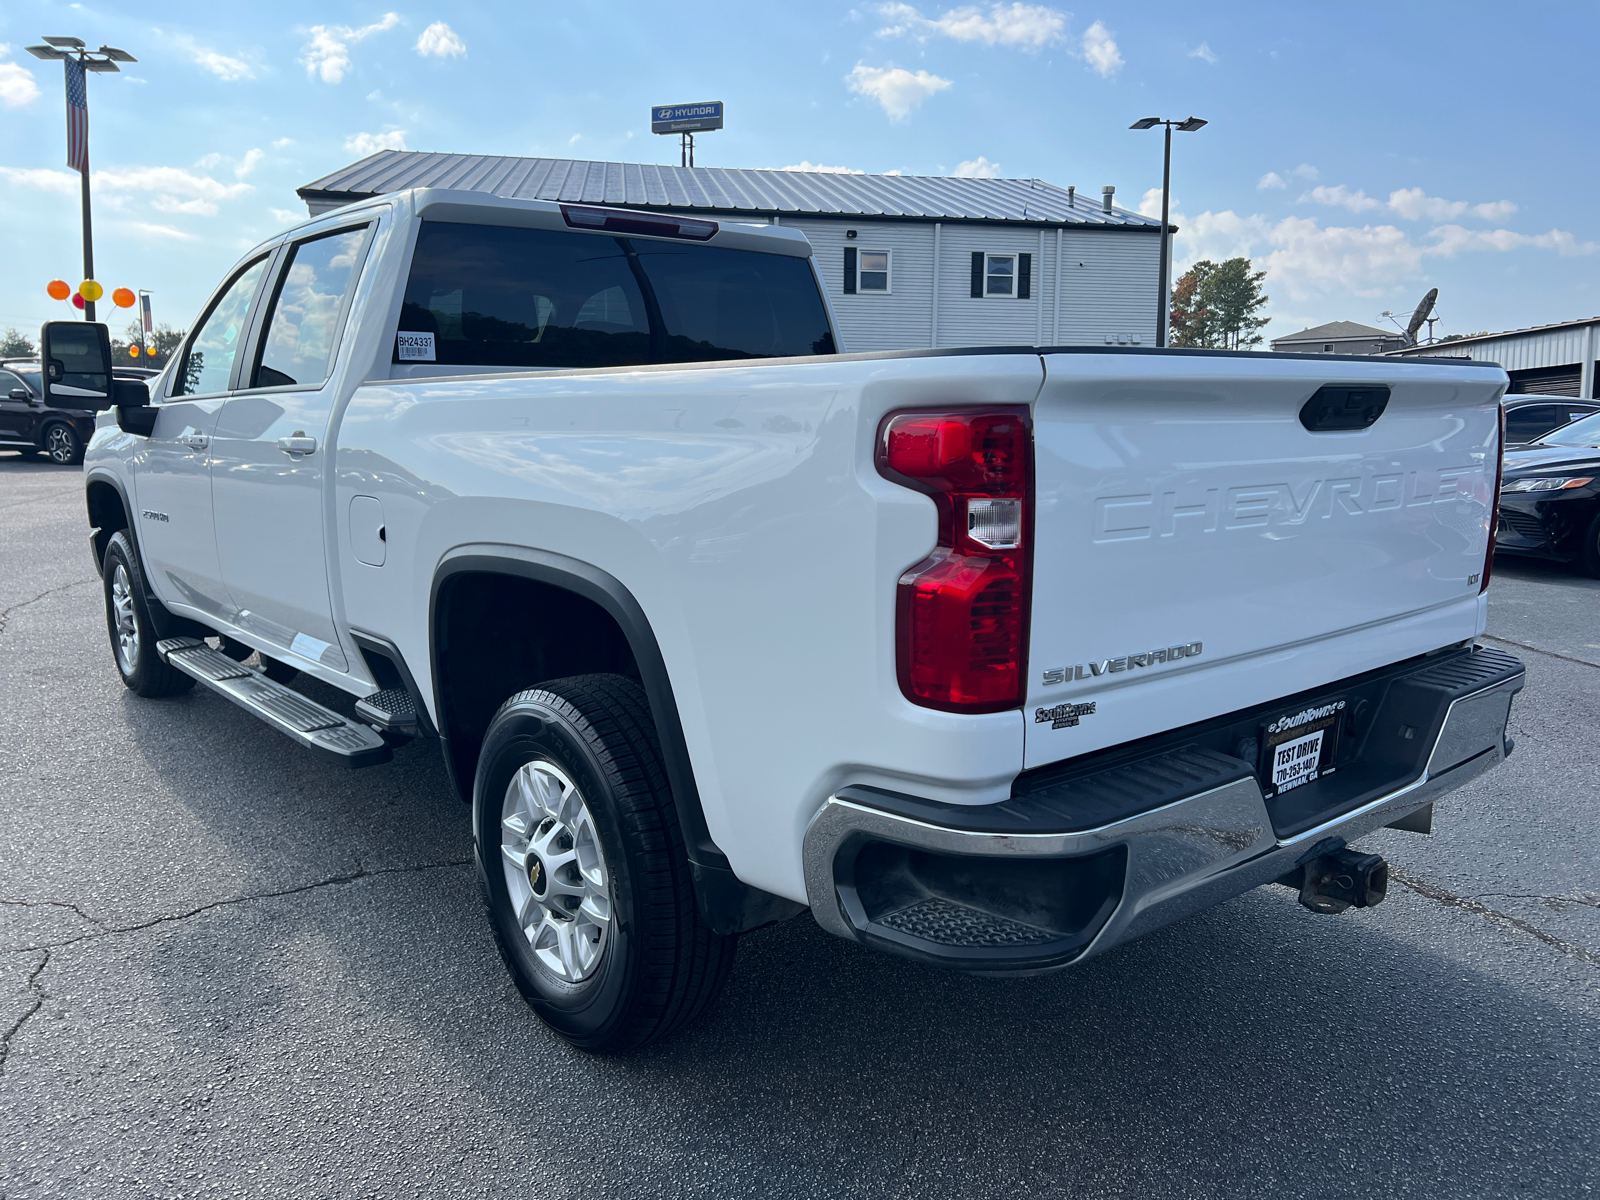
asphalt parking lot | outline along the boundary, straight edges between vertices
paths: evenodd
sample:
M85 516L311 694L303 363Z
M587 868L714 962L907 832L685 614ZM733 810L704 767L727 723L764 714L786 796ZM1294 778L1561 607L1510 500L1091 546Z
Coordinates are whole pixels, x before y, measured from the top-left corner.
M1388 856L1399 882L1381 908L1330 918L1303 911L1286 888L1260 890L1062 974L1017 982L984 981L889 960L827 936L807 916L745 937L730 986L705 1020L678 1038L630 1059L593 1059L564 1047L527 1012L499 963L475 893L468 824L430 743L409 745L388 765L354 773L321 764L211 692L141 702L117 682L86 542L80 473L0 455L0 1099L0 1200L89 1196L919 1197L923 1196L1556 1197L1593 1195L1600 1163L1600 584L1551 567L1499 563L1491 590L1490 642L1525 659L1529 683L1513 710L1514 757L1442 806L1432 838L1387 830L1362 844Z

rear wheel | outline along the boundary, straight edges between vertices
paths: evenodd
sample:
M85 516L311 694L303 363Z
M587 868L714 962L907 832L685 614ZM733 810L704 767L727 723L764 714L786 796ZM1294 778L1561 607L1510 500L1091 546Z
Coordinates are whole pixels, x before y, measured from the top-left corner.
M83 457L83 445L75 430L69 425L57 422L47 427L43 434L42 447L51 462L61 465L73 465L81 462Z
M116 664L124 684L138 695L151 698L171 695L186 691L193 686L195 680L161 661L156 648L156 637L145 599L146 591L137 555L126 532L119 531L111 537L103 559L102 574L108 630Z
M600 1052L628 1051L666 1036L695 1018L719 992L731 969L737 938L712 934L697 918L689 865L647 703L638 683L617 675L586 675L551 682L513 697L500 708L485 736L474 787L474 825L480 885L502 956L524 999L554 1031L578 1048Z

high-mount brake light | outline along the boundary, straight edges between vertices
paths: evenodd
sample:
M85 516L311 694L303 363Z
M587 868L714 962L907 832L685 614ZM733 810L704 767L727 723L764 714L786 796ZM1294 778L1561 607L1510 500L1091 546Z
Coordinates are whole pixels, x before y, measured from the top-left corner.
M563 204L560 209L568 227L615 233L705 241L710 239L718 232L719 224L714 221L671 215Z
M979 713L1019 708L1023 700L1031 583L1032 432L1028 409L1007 407L898 412L885 417L878 439L877 466L887 479L930 495L938 513L938 544L932 555L903 574L897 591L897 669L902 692L915 704L950 712Z
M1499 409L1499 437L1496 451L1497 463L1494 490L1489 516L1489 529L1486 553L1480 583L1480 595L1486 591L1489 585L1497 541L1500 502L1504 476L1505 412L1503 405Z

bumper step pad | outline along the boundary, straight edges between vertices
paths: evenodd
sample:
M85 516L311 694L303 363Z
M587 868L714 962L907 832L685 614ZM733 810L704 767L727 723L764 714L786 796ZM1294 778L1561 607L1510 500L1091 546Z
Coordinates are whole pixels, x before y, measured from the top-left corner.
M381 735L365 724L356 723L239 663L195 638L175 638L158 641L157 652L165 662L230 700L305 747L351 768L366 767L390 760L391 750Z
M384 689L355 702L355 711L364 720L388 732L409 737L418 735L419 729L419 719L410 694L406 689L397 687Z

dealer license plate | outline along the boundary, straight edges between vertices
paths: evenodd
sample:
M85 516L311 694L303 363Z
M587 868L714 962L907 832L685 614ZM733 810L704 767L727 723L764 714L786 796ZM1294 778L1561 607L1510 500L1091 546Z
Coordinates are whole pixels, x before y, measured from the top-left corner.
M1333 771L1346 701L1335 700L1283 715L1263 726L1261 739L1262 751L1259 769L1264 795L1269 798L1307 784Z

